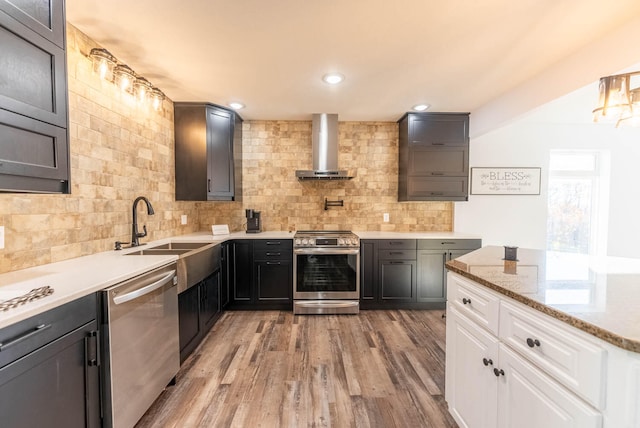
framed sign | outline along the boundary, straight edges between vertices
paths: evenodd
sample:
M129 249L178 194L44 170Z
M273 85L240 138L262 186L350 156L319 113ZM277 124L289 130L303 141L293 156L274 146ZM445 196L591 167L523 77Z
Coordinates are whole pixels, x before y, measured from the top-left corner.
M475 168L471 168L471 195L540 195L541 168L533 167L516 168L500 167L479 167Z

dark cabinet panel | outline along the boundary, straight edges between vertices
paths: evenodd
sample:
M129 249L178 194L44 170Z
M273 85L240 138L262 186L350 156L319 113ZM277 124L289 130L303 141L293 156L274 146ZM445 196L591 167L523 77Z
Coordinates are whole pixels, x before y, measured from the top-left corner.
M64 128L67 127L66 61L65 52L62 48L44 39L40 36L26 29L20 24L0 11L0 49L3 65L0 69L0 108L20 114Z
M178 295L180 359L181 363L191 354L204 338L220 316L221 311L220 290L220 285L221 271L217 270L198 284L191 287Z
M373 240L360 240L360 258L361 264L360 279L361 299L364 301L373 301L377 300L378 268L377 245L377 241Z
M101 427L100 404L100 348L97 317L97 301L95 295L89 295L0 330L0 342L4 345L0 357L0 405L1 425L9 427L38 427L42 426L69 427Z
M444 265L447 259L447 252L440 250L418 250L417 302L446 302L445 279L445 272Z
M200 333L200 323L199 286L193 286L178 295L179 323L179 337L181 360L182 363L197 345L198 337Z
M272 240L258 239L256 240L237 240L227 244L228 252L226 267L228 272L227 278L232 296L230 300L230 307L244 309L288 309L292 306L293 283L293 252L291 239Z
M360 276L361 298L361 307L366 308L399 307L432 308L443 308L446 301L446 275L445 262L481 247L481 239L425 239L413 240L399 239L397 240L360 240L361 272Z
M248 302L252 301L253 269L253 242L250 240L233 241L233 292L232 301L243 301Z
M399 156L398 201L428 201L432 200L451 201L460 201L468 199L469 143L469 113L408 113L399 120Z
M201 201L214 200L241 200L242 144L242 119L234 112L211 104L195 103L174 103L175 152L176 162L176 199Z
M288 302L292 302L292 285L293 281L292 274L292 265L291 261L280 260L274 261L261 261L255 260L257 296L258 301L267 301L271 302L275 301Z
M59 47L64 48L65 33L64 0L0 0L0 11L4 12L30 29L46 39L54 43Z
M69 193L69 145L68 138L66 57L64 42L64 4L62 0L0 0L0 142L0 192L18 192Z
M381 260L379 262L379 272L381 296L381 300L409 301L407 302L415 301L416 265L415 261Z
M445 263L450 260L472 251L481 247L481 239L467 239L437 240L418 240L418 251L417 302L424 302L445 303L447 294L446 279L446 272Z
M409 144L415 146L431 147L436 146L466 146L468 143L468 114L444 113L412 113L408 115L409 136L410 134Z
M220 290L220 303L221 309L225 309L230 302L230 286L231 282L230 280L231 276L230 273L231 259L228 252L232 251L232 243L228 242L222 243L221 252L221 260L220 283L221 281Z
M201 325L204 330L205 335L216 321L221 311L220 292L220 271L216 271L202 282L200 285L200 311Z
M66 129L61 128L6 111L0 110L0 136L2 140L0 147L0 191L45 192L66 192L68 188L69 158Z

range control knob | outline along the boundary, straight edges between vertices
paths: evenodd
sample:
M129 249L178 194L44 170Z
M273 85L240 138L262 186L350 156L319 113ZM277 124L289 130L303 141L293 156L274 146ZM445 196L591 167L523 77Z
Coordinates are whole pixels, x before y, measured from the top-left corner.
M297 238L296 240L295 238L295 245L300 245L301 243L301 239Z
M338 238L337 242L339 246L340 245L345 245L345 240L342 238Z
M305 239L302 240L302 244L304 245L308 245L309 244L309 240L305 238Z

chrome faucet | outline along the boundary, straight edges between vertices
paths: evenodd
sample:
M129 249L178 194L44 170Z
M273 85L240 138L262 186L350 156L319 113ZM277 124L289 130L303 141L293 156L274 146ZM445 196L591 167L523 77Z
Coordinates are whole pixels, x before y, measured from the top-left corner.
M132 212L132 228L131 247L135 247L140 245L139 238L147 236L147 232L146 225L143 225L143 233L138 233L137 218L137 205L140 200L144 201L146 203L147 211L148 215L154 215L154 210L150 202L147 198L143 196L138 196L133 203Z

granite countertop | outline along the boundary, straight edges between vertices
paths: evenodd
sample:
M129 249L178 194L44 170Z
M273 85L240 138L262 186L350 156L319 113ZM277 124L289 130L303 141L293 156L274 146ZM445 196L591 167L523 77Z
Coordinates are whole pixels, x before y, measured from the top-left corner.
M607 257L592 257L569 253L549 252L540 250L518 249L517 261L504 261L504 247L487 246L448 262L446 266L452 271L614 345L633 352L640 352L640 313L637 302L640 302L640 259L630 259Z

